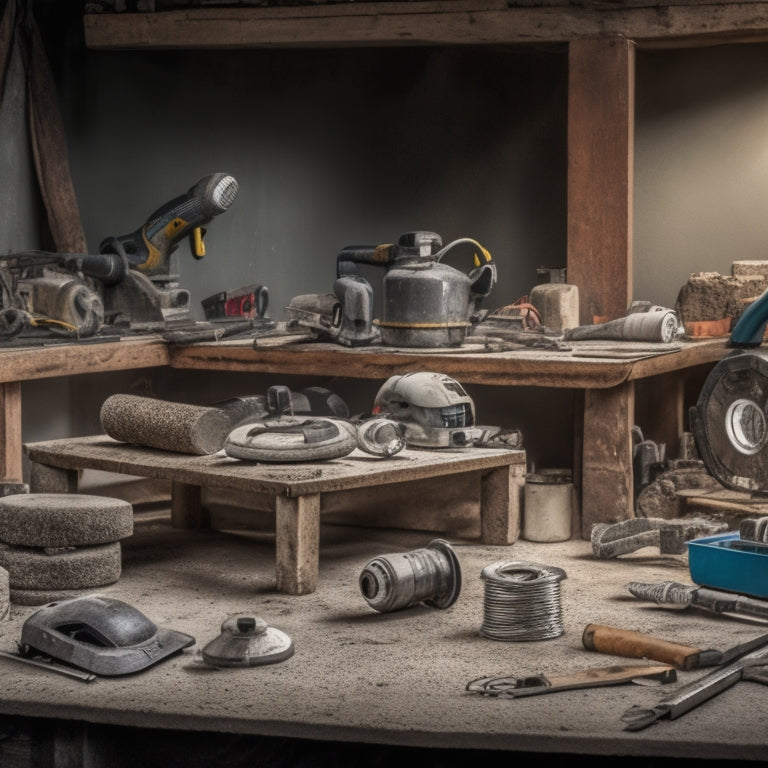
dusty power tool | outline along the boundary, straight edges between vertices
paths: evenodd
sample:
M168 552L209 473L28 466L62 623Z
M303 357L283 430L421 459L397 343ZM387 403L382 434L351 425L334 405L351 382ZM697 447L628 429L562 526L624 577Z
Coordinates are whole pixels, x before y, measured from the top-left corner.
M26 329L40 330L52 335L89 337L98 332L104 323L104 309L101 297L89 277L109 274L113 266L100 256L59 254L40 251L26 251L0 257L0 338L16 337Z
M723 485L729 488L759 494L768 494L768 356L764 350L757 350L763 339L768 318L768 290L745 310L733 329L728 343L735 351L718 362L705 380L696 405L690 410L691 429L700 455L709 472Z
M289 327L296 326L310 330L321 340L330 341L351 347L364 346L378 343L380 339L379 330L373 326L373 291L367 280L358 276L346 276L336 279L332 293L318 294L304 294L294 297L285 308L289 321Z
M396 244L370 245L353 245L343 248L337 256L337 278L357 275L358 263L384 267L382 319L373 322L380 328L382 344L389 346L412 347L454 347L462 344L471 325L481 319L479 305L491 291L497 280L497 270L490 253L472 238L460 238L443 247L440 236L430 231L413 231L401 235ZM440 262L448 253L463 244L471 244L475 249L473 270L467 274Z
M198 260L205 256L204 238L206 225L215 217L228 210L237 196L239 186L233 176L225 173L215 173L200 180L185 193L174 198L155 210L140 228L126 235L106 237L100 244L101 254L113 254L119 257L125 269L121 280L113 282L104 282L104 302L106 319L114 325L126 320L134 328L140 323L156 324L163 321L189 317L189 291L179 287L178 242L185 237L189 237L191 254Z
M106 238L102 241L99 254L74 254L39 251L23 251L0 257L0 337L13 337L28 327L41 327L53 333L84 338L98 333L104 324L129 326L133 329L164 327L166 320L186 319L189 309L189 292L178 287L177 242L184 236L190 235L193 255L200 260L204 255L204 227L215 216L227 210L236 197L238 186L234 178L226 173L217 173L202 179L186 192L157 209L139 229L127 235Z

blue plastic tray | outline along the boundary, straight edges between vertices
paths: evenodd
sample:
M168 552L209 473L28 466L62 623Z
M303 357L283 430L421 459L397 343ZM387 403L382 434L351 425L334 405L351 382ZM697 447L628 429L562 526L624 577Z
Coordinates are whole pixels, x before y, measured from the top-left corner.
M701 586L724 590L761 598L768 597L768 544L741 539L738 530L708 537L699 538L687 542L690 575L693 582Z

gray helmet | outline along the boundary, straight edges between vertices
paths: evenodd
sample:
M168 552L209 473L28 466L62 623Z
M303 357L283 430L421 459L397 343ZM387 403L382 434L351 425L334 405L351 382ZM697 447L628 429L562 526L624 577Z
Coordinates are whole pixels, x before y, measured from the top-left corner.
M472 400L458 381L444 374L431 372L415 372L392 376L383 384L375 398L373 412L384 415L406 426L406 443L413 446L432 447L466 446L472 444L475 420L475 408Z

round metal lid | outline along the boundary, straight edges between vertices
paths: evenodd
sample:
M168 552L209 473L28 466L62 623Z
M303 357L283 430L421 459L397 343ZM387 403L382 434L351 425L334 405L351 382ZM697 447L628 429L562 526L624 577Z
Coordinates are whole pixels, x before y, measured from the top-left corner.
M290 658L294 652L294 645L292 639L282 631L270 626L260 617L250 614L235 614L226 618L221 625L221 634L209 642L202 650L202 655L205 662L214 667L249 667L276 663Z

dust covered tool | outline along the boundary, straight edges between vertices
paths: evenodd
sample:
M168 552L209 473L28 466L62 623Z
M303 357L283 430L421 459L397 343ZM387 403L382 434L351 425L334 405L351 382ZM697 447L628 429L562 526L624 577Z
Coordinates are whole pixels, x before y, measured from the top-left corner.
M696 404L690 411L691 429L700 455L710 473L723 485L732 489L768 495L768 356L764 350L754 349L762 343L768 318L768 290L744 310L731 333L728 345L736 351L718 362L707 376Z
M694 647L662 639L643 633L600 624L591 623L586 626L582 635L582 643L586 649L612 655L636 658L646 658L672 665L681 670L687 670L718 666L729 663L751 651L768 645L768 635L762 635L750 641L740 644L725 651Z
M631 582L627 584L628 591L640 600L680 608L697 607L716 613L729 613L759 618L768 619L768 601L723 590L669 581L653 583Z
M202 300L201 303L206 320L220 320L226 318L264 319L268 308L269 296L268 286L259 284L253 284L231 290L221 291Z
M390 457L398 453L406 447L405 433L405 425L387 418L370 418L356 425L356 435L358 448L367 453L375 456Z
M109 265L101 264L107 257L51 253L40 251L25 251L0 257L0 339L22 335L29 337L36 333L80 339L94 336L102 329L105 319L104 305L94 277L108 280Z
M479 306L497 282L496 266L488 250L472 238L460 238L444 246L440 235L429 231L413 231L402 234L395 244L345 246L337 255L337 278L356 276L359 263L386 268L383 281L382 316L376 323L381 333L381 341L384 345L406 347L454 347L462 344L471 326L484 316ZM472 247L474 268L467 274L441 262L451 251L467 245Z
M434 539L426 547L405 552L380 556L368 562L361 572L358 580L361 593L369 606L380 612L394 612L421 603L439 609L449 608L459 596L461 588L461 568L457 557L449 543L442 539Z
M373 324L373 291L367 280L358 276L342 276L335 280L333 293L315 294L304 294L294 297L285 308L288 319L288 329L296 327L305 328L314 333L318 341L328 341L351 347L372 345L380 342L380 332Z
M226 618L221 625L221 634L209 642L202 650L203 661L214 667L248 667L259 666L281 662L294 655L294 644L291 638L280 630L270 626L265 620L252 614L236 614Z
M672 309L642 302L634 302L625 317L592 325L579 326L565 330L562 337L567 341L596 340L641 341L670 344L682 335L684 331L676 312Z
M644 729L661 718L676 719L742 680L748 680L768 685L768 673L763 667L768 664L768 648L763 646L713 670L698 679L679 688L671 694L664 696L658 704L649 708L633 706L622 715L621 719L625 724L624 730L635 731Z
M194 644L194 637L175 630L159 627L138 609L118 599L95 595L52 603L36 611L23 624L19 646L22 655L29 657L41 654L102 676L118 676L140 671Z
M349 415L348 405L341 397L327 388L316 386L307 387L300 391L294 391L283 385L272 385L267 390L265 395L247 395L237 396L214 402L212 406L225 412L233 428L241 423L260 421L270 418L278 418L283 415L301 415L326 416L347 419Z
M189 235L193 257L200 260L205 254L204 242L205 226L215 217L229 209L237 196L238 184L230 174L216 173L201 179L185 193L169 201L153 212L143 225L129 234L103 238L98 254L55 253L31 250L0 257L0 338L21 335L35 337L33 332L44 331L52 335L80 339L96 336L106 327L127 326L132 330L155 330L189 318L189 291L179 285L177 242Z
M350 422L340 419L317 417L304 418L293 416L285 416L277 419L242 424L231 431L224 443L223 450L229 457L250 461L277 462L292 462L326 460L344 457L357 447L356 429Z
M405 439L408 446L431 448L454 447L468 447L479 444L489 444L495 440L507 447L519 447L519 432L514 435L514 446L505 441L507 435L498 427L478 426L475 422L476 415L474 402L458 381L444 374L433 372L414 372L406 374L392 376L381 386L374 400L373 413L402 423L405 427Z
M739 525L739 538L745 541L751 541L764 543L768 543L768 516L763 516L756 518L747 518L741 521Z
M750 352L741 350L731 354L718 362L705 380L696 405L690 411L691 427L699 453L709 472L726 488L763 495L768 494L768 370L768 357L764 351Z
M726 531L728 524L696 519L667 520L663 518L633 518L612 524L600 523L593 525L591 532L591 542L594 556L601 559L609 559L646 547L658 546L660 554L685 554L688 540Z
M136 329L162 327L169 321L189 319L190 292L179 285L178 243L183 238L188 237L191 255L198 261L206 255L204 239L206 228L213 218L229 210L237 197L239 186L235 178L227 173L218 172L202 178L187 191L158 207L139 228L124 235L105 237L100 244L100 254L122 264L122 277L109 282L103 281L103 297L107 323L114 325L127 325Z
M537 674L519 677L488 677L478 678L467 683L464 690L490 697L509 698L519 698L568 690L598 687L623 684L656 682L660 684L676 683L677 677L675 668L667 665L638 665L634 666L612 665L605 667L591 668L566 674L554 675Z

